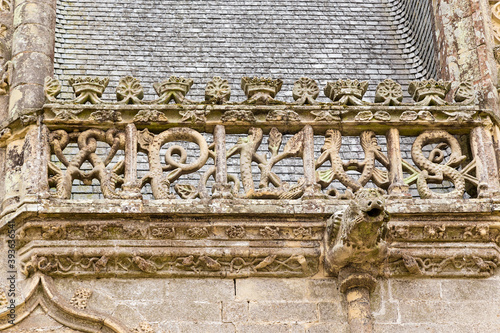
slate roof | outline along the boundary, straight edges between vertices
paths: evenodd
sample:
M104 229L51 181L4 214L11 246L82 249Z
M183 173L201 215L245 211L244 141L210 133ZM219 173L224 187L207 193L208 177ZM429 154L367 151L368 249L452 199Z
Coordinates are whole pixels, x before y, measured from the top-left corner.
M231 101L241 101L245 99L240 86L241 76L270 76L285 80L277 99L292 101L291 91L294 81L303 76L314 78L324 87L327 81L343 78L370 80L370 86L367 99L372 99L376 84L386 78L391 78L403 84L418 77L407 51L407 36L399 27L397 14L391 0L205 0L58 0L56 38L55 75L64 82L63 98L71 98L68 77L78 75L109 76L111 80L105 98L112 99L119 78L130 74L140 79L145 89L145 99L152 99L156 96L152 85L174 74L192 78L195 82L187 98L203 101L205 84L214 76L220 76L229 80L232 87ZM321 94L323 102L328 100Z

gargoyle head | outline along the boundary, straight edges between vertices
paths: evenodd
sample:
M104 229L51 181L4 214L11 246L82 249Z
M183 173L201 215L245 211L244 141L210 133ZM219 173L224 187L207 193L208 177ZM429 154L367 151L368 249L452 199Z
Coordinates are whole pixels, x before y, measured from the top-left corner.
M356 192L354 199L355 204L357 204L360 210L366 215L367 221L373 222L377 222L382 221L386 218L387 213L385 209L385 201L383 195L384 194L383 190L377 188L375 189L363 189Z

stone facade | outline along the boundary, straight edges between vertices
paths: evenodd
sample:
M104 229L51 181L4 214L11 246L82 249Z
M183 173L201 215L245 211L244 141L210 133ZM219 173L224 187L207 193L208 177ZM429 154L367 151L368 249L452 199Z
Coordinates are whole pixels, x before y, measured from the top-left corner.
M0 0L0 34L2 65L0 88L0 282L0 330L11 332L118 332L122 333L213 332L496 332L500 330L500 286L497 267L500 263L500 212L498 72L498 4L481 0L258 1Z

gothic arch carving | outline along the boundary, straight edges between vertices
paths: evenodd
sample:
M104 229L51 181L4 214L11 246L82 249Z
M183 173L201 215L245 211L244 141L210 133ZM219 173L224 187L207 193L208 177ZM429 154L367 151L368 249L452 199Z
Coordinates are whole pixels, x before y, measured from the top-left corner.
M45 313L56 321L69 328L83 332L100 333L126 333L130 331L123 325L115 320L104 314L89 310L81 310L71 306L69 302L57 292L54 286L52 278L39 273L35 275L30 283L29 292L24 301L16 306L15 310L16 316L14 323L9 322L9 309L0 313L0 331L14 327L25 319L39 306L43 309Z

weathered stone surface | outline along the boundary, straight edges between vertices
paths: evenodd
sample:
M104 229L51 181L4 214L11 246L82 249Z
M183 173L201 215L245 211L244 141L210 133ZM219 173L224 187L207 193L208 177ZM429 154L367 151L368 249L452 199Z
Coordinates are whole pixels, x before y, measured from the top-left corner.
M36 24L41 25L50 29L55 29L55 12L53 6L53 1L48 1L46 4L42 1L35 2L25 2L17 5L14 12L13 23L14 28L16 28L22 24ZM16 3L20 3L17 0Z
M53 60L47 55L37 52L30 52L28 53L23 53L19 54L12 59L13 64L16 69L15 74L12 78L11 89L22 84L36 84L43 85L46 76L49 72L49 70L53 65Z
M47 27L36 24L27 24L25 25L21 25L14 31L13 38L12 55L15 56L20 53L25 52L39 52L51 57L53 54L54 36L51 30Z
M301 321L306 322L313 322L318 320L318 313L316 305L314 303L298 302L270 302L263 301L259 302L249 302L249 319L252 321L268 322L285 321L296 321L296 318L301 318Z
M43 105L45 100L43 92L43 85L33 84L24 84L18 86L10 91L10 102L9 107L11 116L16 115L22 115L24 111L24 113L28 113L35 109L39 108Z
M278 300L297 301L304 300L307 296L307 290L304 286L304 281L295 279L285 279L281 280L271 279L238 279L236 282L236 299L242 301L255 301Z

